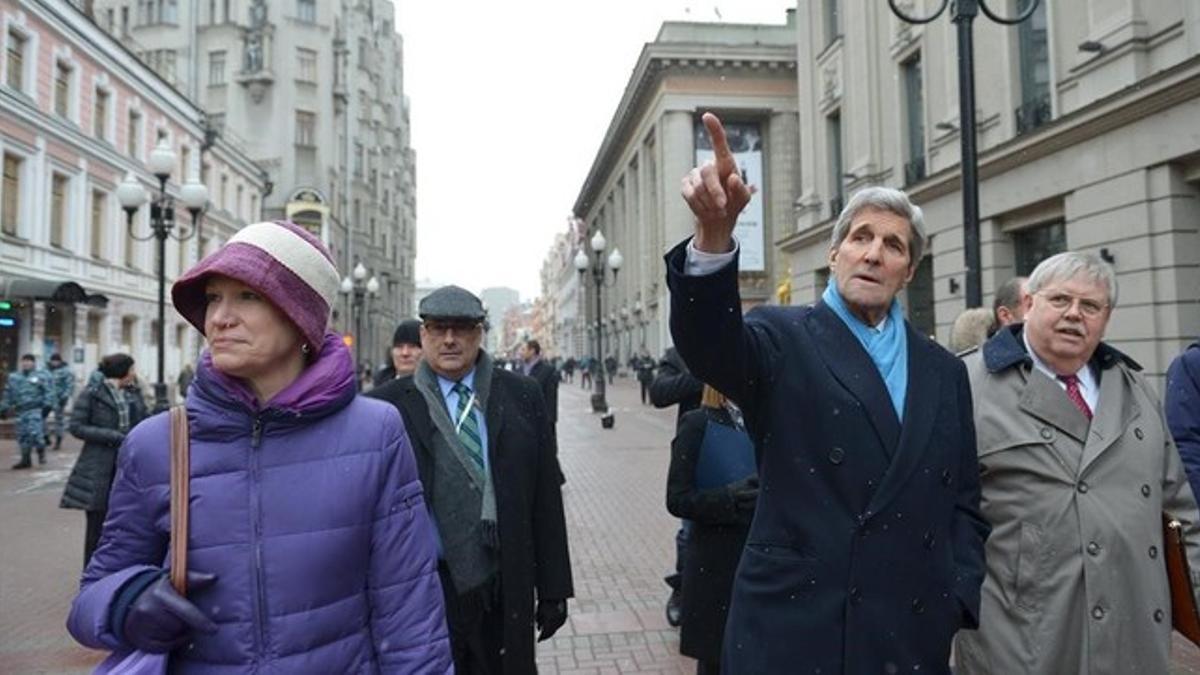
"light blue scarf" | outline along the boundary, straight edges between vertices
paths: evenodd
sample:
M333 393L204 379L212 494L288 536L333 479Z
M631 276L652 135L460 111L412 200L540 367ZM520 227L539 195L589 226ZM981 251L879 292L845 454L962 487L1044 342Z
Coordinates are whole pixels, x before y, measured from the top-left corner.
M894 299L889 310L888 319L881 331L868 326L850 311L839 293L834 279L830 279L822 299L846 325L864 348L876 366L887 388L898 418L903 421L908 376L907 365L907 335L904 316L899 300Z

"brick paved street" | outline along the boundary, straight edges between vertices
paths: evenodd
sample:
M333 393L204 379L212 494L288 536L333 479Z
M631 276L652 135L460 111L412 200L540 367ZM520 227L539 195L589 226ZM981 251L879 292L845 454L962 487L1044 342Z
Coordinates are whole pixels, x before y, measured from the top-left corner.
M634 381L622 378L610 392L609 400L616 412L616 429L603 431L588 409L588 396L575 384L563 383L560 395L560 454L568 481L565 496L577 597L571 604L571 620L555 638L538 646L538 663L542 674L691 673L694 662L677 655L678 633L666 625L662 609L668 590L661 578L672 563L675 523L663 507L663 492L674 413L640 406ZM62 486L80 444L70 440L63 452L53 453L47 469L16 473L7 470L14 444L0 440L0 601L0 674L55 673L88 673L101 654L75 646L63 627L67 608L76 588L82 546L83 514L57 508ZM1200 675L1200 651L1176 642L1174 675Z

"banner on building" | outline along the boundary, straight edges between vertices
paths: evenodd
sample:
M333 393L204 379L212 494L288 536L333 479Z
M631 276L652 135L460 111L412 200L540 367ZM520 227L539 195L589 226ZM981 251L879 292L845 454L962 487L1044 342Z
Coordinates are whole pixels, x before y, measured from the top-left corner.
M759 123L725 122L724 126L728 142L745 184L757 187L749 203L739 216L734 232L740 246L739 271L765 271L763 199L765 191L763 182L761 129ZM700 165L712 159L714 155L707 132L698 116L694 124L695 152L696 165Z

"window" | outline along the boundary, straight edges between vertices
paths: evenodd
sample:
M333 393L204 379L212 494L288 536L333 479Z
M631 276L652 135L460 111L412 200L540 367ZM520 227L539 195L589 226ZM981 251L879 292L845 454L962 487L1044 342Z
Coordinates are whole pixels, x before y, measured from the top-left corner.
M181 184L187 181L191 178L190 169L190 149L186 146L182 146L180 150L180 163L178 176Z
M5 81L8 86L19 91L23 90L24 74L24 59L26 40L21 36L10 30L7 37L7 61Z
M905 186L915 183L926 177L922 77L920 55L919 53L902 64L904 95L904 104L906 128L906 146L908 160L905 166Z
M844 175L842 152L842 137L840 119L840 111L835 111L828 116L826 120L830 178L830 190L831 198L830 205L831 217L837 217L841 211L844 201Z
M316 23L316 0L297 0L297 18L302 21L312 23Z
M840 0L824 0L823 7L824 21L826 44L832 43L835 39L841 35L841 21Z
M907 288L907 305L909 312L909 322L918 333L932 338L936 333L936 323L932 255L925 255L918 264L912 279Z
M316 114L311 112L303 111L297 111L296 116L296 128L295 143L297 146L312 147L316 145Z
M1049 76L1049 54L1045 2L1039 2L1030 18L1018 24L1018 46L1022 104L1016 111L1016 130L1018 134L1029 131L1045 124L1051 119ZM1019 0L1018 5L1020 12L1025 12L1031 0Z
M124 316L121 320L121 342L125 351L132 351L132 347L134 343L134 335L137 319L135 316Z
M244 218L243 208L244 196L244 187L239 184L236 189L236 200L234 206L234 215L239 218Z
M51 186L50 231L50 245L61 248L64 246L67 215L68 186L69 180L67 176L56 173L52 175Z
M102 89L98 88L95 91L95 101L93 110L94 124L94 135L101 140L107 140L108 115L110 94Z
M161 7L161 23L176 24L178 20L177 0L162 0Z
M55 69L55 82L54 109L56 114L62 117L68 117L71 77L71 68L62 62L57 62Z
M219 203L221 208L227 211L229 210L228 197L228 186L229 180L228 175L222 174L220 182Z
M226 81L226 53L224 50L209 52L209 69L208 82L209 86L225 85Z
M1040 262L1049 257L1066 250L1065 225L1062 220L1018 231L1012 234L1014 249L1015 275L1028 276Z
M112 33L115 27L115 14L114 10L110 8L106 10L106 28L107 32Z
M364 156L364 147L362 142L356 140L355 145L354 167L353 172L355 176L360 177L363 175Z
M121 36L127 36L129 32L129 7L123 6L120 13L121 17Z
M18 220L20 208L20 197L22 160L14 155L6 153L3 156L3 183L0 189L0 231L7 235L16 236L18 232Z
M106 197L105 193L99 190L93 190L91 208L91 241L90 252L92 257L100 260L104 259Z
M313 50L302 48L297 48L298 70L298 79L305 82L315 82L317 78L317 52Z
M214 25L219 23L217 15L216 0L209 0L208 5L208 12L209 24Z
M130 109L128 113L127 134L127 154L135 158L140 156L141 138L142 129L140 112Z
M258 198L257 194L252 194L250 198L250 204L248 220L254 222L259 220L258 207Z

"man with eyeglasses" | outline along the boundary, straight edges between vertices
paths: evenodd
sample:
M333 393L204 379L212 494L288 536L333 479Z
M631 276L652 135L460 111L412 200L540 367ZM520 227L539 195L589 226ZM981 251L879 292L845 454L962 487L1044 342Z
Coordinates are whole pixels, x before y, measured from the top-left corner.
M456 673L471 675L535 672L534 628L540 641L550 638L567 620L567 601L573 590L554 437L541 390L535 380L495 366L490 355L481 348L487 315L478 297L457 286L444 286L420 301L422 359L413 374L375 388L367 395L396 404L403 417L438 534L439 565Z
M1024 300L1025 322L1001 328L981 349L965 358L974 400L983 512L993 529L986 545L987 578L983 584L979 631L958 634L956 642L957 674L1028 673L1034 674L1168 672L1172 610L1163 558L1162 513L1182 521L1192 569L1200 570L1200 515L1157 399L1134 360L1102 341L1117 299L1117 282L1112 268L1093 254L1067 251L1044 260L1030 275Z

